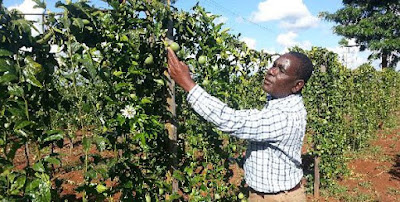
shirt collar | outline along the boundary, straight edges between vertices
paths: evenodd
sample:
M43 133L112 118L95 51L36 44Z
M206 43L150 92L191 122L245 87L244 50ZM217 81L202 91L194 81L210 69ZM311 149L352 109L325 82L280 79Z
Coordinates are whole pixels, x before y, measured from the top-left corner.
M291 107L299 103L302 99L302 95L300 94L292 94L282 98L278 98L272 99L272 96L268 95L267 94L267 99L268 101L266 105L267 108L268 106L272 109L279 108L286 108Z

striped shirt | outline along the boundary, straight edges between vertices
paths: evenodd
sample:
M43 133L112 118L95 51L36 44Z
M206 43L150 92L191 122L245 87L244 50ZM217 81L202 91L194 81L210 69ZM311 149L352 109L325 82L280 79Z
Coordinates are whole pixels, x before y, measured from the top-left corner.
M229 133L233 136L248 140L249 144L247 148L244 167L246 183L252 188L257 191L267 193L274 193L289 190L299 183L303 175L301 164L301 149L306 127L306 110L303 101L302 96L298 94L293 94L283 98L275 99L269 99L263 109L259 110L255 109L247 110L235 110L229 107L218 99L205 92L200 86L196 85L189 93L187 99L195 111L206 120L215 124L219 130Z

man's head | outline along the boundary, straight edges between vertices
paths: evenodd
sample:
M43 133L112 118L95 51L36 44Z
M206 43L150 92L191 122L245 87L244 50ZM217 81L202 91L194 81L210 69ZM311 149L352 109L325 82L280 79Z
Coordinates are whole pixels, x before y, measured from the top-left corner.
M285 97L292 94L300 93L305 84L311 76L313 70L313 66L311 60L305 55L301 53L295 52L290 52L281 56L274 62L272 67L266 73L263 85L263 89L273 97L276 98L280 98Z

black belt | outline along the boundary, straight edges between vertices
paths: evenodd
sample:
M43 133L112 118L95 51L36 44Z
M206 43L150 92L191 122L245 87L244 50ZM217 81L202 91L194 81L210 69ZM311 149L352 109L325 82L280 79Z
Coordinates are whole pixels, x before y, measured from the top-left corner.
M298 190L301 186L301 182L299 182L296 186L290 189L285 191L281 191L274 193L268 193L260 192L255 190L250 187L249 188L251 192L261 196L268 195L279 195L277 194L292 192Z

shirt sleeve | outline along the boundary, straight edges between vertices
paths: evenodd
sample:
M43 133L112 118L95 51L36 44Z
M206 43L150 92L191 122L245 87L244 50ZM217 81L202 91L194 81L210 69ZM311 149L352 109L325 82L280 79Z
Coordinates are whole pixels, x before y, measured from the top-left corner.
M248 110L235 110L229 107L217 98L210 95L199 86L197 84L189 93L187 100L195 111L206 120L215 124L219 130L230 133L230 134L239 138L254 141L277 141L284 135L287 124L287 114L279 110L269 110L266 108L259 110L254 109Z

